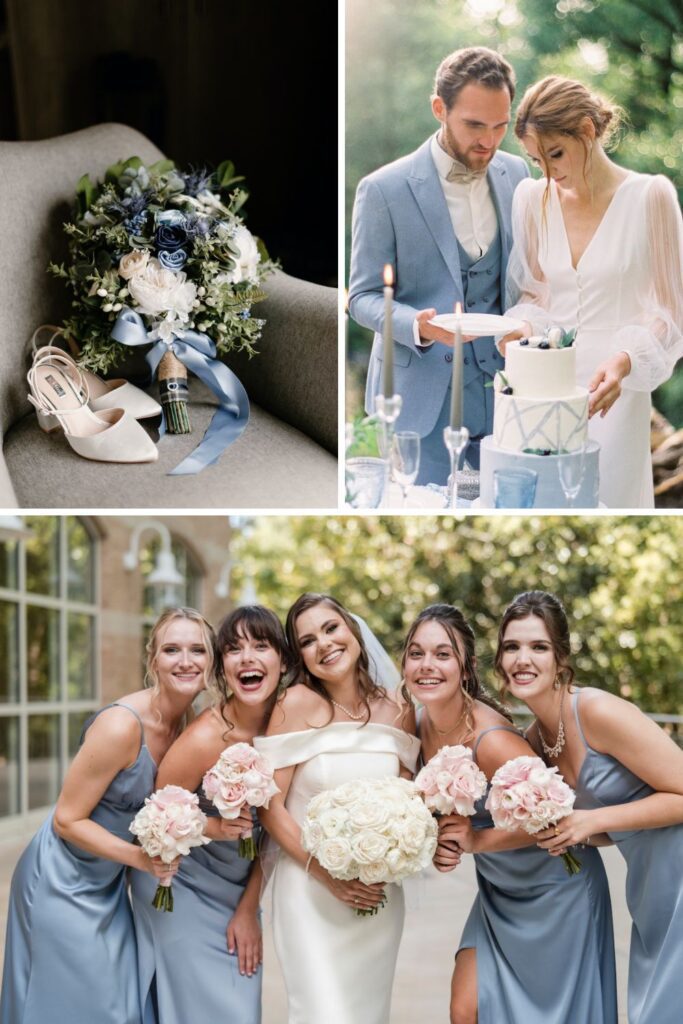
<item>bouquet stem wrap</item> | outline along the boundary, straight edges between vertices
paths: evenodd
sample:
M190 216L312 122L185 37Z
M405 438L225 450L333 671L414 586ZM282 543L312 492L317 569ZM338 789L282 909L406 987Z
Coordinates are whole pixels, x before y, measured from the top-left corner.
M153 376L157 371L164 356L170 353L182 364L204 382L218 398L219 405L201 442L169 475L195 474L218 460L224 450L242 434L249 420L249 400L245 389L235 374L217 358L215 344L205 335L192 330L177 329L168 340L155 336L156 332L147 332L142 318L134 309L123 308L111 332L114 340L132 347L154 344L145 357ZM162 406L163 412L160 436L167 432L166 408Z
M187 380L187 372L183 364L169 351L161 359L158 372L161 404L164 410L167 432L174 434L186 434L191 432L191 426L188 413L187 402L189 391Z

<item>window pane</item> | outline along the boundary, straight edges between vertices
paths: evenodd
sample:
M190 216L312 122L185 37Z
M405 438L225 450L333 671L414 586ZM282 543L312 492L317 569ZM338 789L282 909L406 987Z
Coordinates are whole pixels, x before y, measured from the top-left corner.
M58 525L59 521L56 517L42 516L27 517L27 523L34 535L26 541L26 558L27 588L30 592L53 596L57 596L59 592L59 540Z
M93 566L93 543L87 531L81 522L76 517L67 517L67 540L68 552L67 588L69 600L86 603L94 603Z
M28 699L32 701L59 700L59 612L56 610L30 606L27 609L27 665Z
M28 717L28 769L29 809L51 805L56 799L60 789L59 766L59 715L33 715Z
M87 711L70 713L68 717L68 754L70 761L74 757L79 748L79 742L84 722L94 713L89 710Z
M5 541L0 541L0 587L11 589L18 589L18 552L19 546L17 541L7 540Z
M14 702L19 699L19 650L18 627L18 607L14 602L0 601L0 703Z
M67 657L67 684L68 700L95 698L94 650L93 635L94 624L91 615L69 612L67 619L68 638Z
M19 764L19 718L0 718L0 816L4 817L10 815L19 813L20 787Z

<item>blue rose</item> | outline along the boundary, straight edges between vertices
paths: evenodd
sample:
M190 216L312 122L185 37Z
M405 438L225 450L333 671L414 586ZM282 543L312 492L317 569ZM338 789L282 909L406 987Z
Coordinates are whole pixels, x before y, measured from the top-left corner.
M165 269L173 271L178 271L182 270L187 259L187 254L184 249L179 248L172 251L166 250L160 250L158 254L158 259L161 266Z
M157 213L155 219L157 225L162 225L179 226L184 227L186 222L185 214L178 210L168 210Z
M155 236L155 243L156 247L159 252L163 250L171 252L183 247L187 241L187 233L184 227L179 225L170 225L162 224L157 229Z

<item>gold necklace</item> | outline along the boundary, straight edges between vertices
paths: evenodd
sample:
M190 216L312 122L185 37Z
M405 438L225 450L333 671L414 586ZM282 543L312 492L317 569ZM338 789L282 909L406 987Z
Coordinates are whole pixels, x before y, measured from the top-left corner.
M456 732L456 731L465 719L467 714L467 706L453 727L450 727L445 730L439 730L430 718L430 723L437 734L443 736Z
M565 745L565 734L562 716L563 705L566 690L566 686L562 691L559 710L559 723L556 742L553 746L547 746L541 729L540 720L537 718L537 725L543 751L548 758L556 759L562 751Z
M334 698L329 697L330 702L336 707L346 714L349 718L355 721L361 721L365 716L365 712L358 714L354 714L341 704L333 699Z

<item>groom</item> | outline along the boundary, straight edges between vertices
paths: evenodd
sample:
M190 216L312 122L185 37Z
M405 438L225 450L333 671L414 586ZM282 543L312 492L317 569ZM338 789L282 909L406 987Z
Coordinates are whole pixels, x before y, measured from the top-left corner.
M511 246L511 207L514 188L529 173L522 158L496 152L509 124L515 81L513 69L498 53L480 47L457 50L442 61L436 73L432 110L441 127L413 153L375 171L359 183L354 209L349 295L349 312L358 323L375 331L366 389L366 410L373 413L375 396L381 390L384 322L383 267L392 264L396 282L393 310L394 358L394 390L403 397L398 429L417 431L421 437L421 466L417 483L446 483L450 460L442 437L449 413L453 335L428 322L437 313L452 313L458 300L464 312L500 314L503 308L506 266ZM465 455L472 468L479 467L479 440L492 431L493 393L485 385L504 364L491 338L477 338L465 347L463 419L472 439Z

